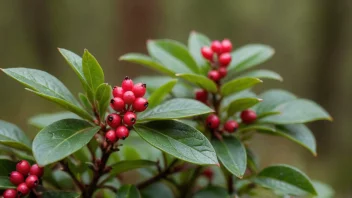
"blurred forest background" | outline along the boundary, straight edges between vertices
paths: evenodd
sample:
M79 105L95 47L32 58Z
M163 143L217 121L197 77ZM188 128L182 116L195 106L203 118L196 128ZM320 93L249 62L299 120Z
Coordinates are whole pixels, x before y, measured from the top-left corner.
M296 166L305 171L312 178L321 180L333 186L339 197L352 197L352 133L351 129L352 113L352 0L300 0L290 1L268 0L264 1L256 0L241 1L225 0L221 1L203 0L164 1L160 0L107 0L103 1L83 0L72 1L68 0L54 1L36 0L26 1L14 0L8 1L0 0L0 67L25 67L41 69L53 74L61 80L75 93L81 90L79 81L55 48L59 47L66 48L82 55L85 47L96 56L105 71L108 82L113 85L119 83L126 74L132 77L155 73L141 66L119 62L118 57L127 52L146 52L145 43L147 39L170 38L186 43L190 31L195 30L206 34L213 39L230 38L236 47L249 43L261 43L270 45L277 50L275 56L261 67L276 71L284 77L284 82L265 81L258 91L270 88L284 88L302 97L308 98L316 101L329 111L334 118L334 123L319 122L311 126L318 140L318 157L314 157L304 149L280 137L257 136L252 144L260 154L262 165L277 163L286 163ZM60 111L60 108L26 91L16 82L0 74L0 103L1 119L15 123L33 137L37 130L27 125L27 119L36 114Z

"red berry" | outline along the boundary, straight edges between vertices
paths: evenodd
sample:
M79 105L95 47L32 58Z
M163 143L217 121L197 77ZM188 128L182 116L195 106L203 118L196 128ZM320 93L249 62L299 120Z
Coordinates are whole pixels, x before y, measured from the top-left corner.
M117 139L117 138L116 134L114 130L108 130L110 131L106 132L105 137L107 141L111 143L115 143Z
M235 132L238 128L238 126L239 126L237 122L233 120L229 120L225 123L224 128L227 132L231 133Z
M116 97L112 99L111 98L110 105L115 111L120 111L124 110L125 106L125 103L123 99L118 97Z
M124 125L125 123L127 126L131 126L135 124L136 120L136 114L132 112L126 112L123 118Z
M209 128L213 129L218 128L220 124L220 120L218 116L214 114L210 114L207 118L206 120L206 124Z
M223 53L225 54L221 54L219 58L219 60L220 66L227 67L230 63L232 59L231 54L229 53Z
M241 112L241 116L240 114L243 123L248 124L252 123L256 120L257 116L255 112L256 111L250 110L245 110Z
M121 88L123 87L115 86L113 89L112 94L113 92L113 97L118 97L122 98L125 91Z
M17 196L17 191L14 189L6 189L8 190L4 191L3 196L3 198L16 198Z
M213 174L214 176L213 170L210 168L208 168L204 170L202 174L203 175L209 180L212 180L213 178Z
M39 178L43 176L44 172L44 168L37 165L38 164L33 164L30 169L30 175L35 175Z
M125 104L133 104L133 101L134 103L136 97L135 96L133 92L131 91L126 91L123 96L123 101L124 99Z
M133 105L133 109L138 112L141 112L147 109L148 105L148 103L147 99L140 97L141 98L137 98L134 102Z
M214 60L213 59L213 52L211 48L206 46L201 48L201 52L204 58L210 61Z
M225 77L227 74L227 68L223 67L220 67L218 71L221 78Z
M18 195L23 196L27 195L30 191L29 187L25 184L27 183L22 183L18 185L17 188Z
M126 76L122 83L122 89L125 91L132 91L132 90L134 86L134 84L132 80L127 76Z
M129 132L128 128L122 125L123 126L119 126L116 130L115 132L117 137L117 138L122 139L124 139L128 137L129 136Z
M116 113L112 113L108 115L106 121L108 125L112 128L116 128L120 125L121 121L121 117L117 114Z
M212 70L208 72L208 78L214 81L219 81L221 78L219 72L216 70Z
M232 48L232 44L230 40L228 39L224 39L221 43L222 47L222 51L223 53L230 52L231 52Z
M212 51L218 54L218 55L222 53L222 45L220 41L216 40L211 43L211 47Z
M14 171L9 174L9 179L12 184L17 185L24 182L24 176L20 173L16 171Z
M17 163L16 168L16 170L22 174L22 175L27 176L30 170L30 166L31 167L28 161L25 160L21 160L21 161Z
M38 177L35 175L30 175L26 178L25 182L28 187L29 188L33 188L37 186L39 182Z
M138 83L134 85L133 90L132 90L135 96L135 97L139 98L137 97L143 97L145 95L146 91L146 84L140 83Z
M206 90L202 89L201 90L197 90L195 94L195 99L202 102L206 102L208 98L208 92Z

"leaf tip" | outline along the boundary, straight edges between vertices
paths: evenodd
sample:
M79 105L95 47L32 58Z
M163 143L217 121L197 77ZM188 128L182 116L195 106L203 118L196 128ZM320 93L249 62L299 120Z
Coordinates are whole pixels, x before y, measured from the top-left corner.
M216 163L215 165L219 167L220 167L220 163Z
M328 121L333 122L334 120L330 115L327 119Z
M258 101L261 102L264 100L260 98L259 99L258 97Z

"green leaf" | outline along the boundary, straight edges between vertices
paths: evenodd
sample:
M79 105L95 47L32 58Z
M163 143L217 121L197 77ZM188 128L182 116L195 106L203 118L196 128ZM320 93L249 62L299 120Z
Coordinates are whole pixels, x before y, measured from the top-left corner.
M104 83L99 86L98 87L96 93L95 98L98 104L97 105L98 111L101 119L104 119L105 117L106 112L109 105L109 102L111 98L111 95L112 91L111 86L106 83Z
M230 196L225 188L214 186L209 186L197 192L191 197L193 198L230 198Z
M256 94L254 92L247 90L246 90L233 94L229 95L226 97L224 97L221 103L221 107L222 111L225 111L228 107L229 104L234 101L241 98L252 98L256 97Z
M317 198L331 198L335 197L335 193L332 187L326 184L319 181L313 181L313 185L316 190L318 194Z
M44 191L43 195L42 193L42 198L79 198L80 196L80 194L75 192L59 191Z
M239 72L260 64L269 59L274 53L274 49L269 46L265 45L257 44L251 44L241 47L238 49L231 53L232 57L232 60L228 68L229 72L230 70L234 70L234 72Z
M312 183L308 177L302 172L296 168L286 165L275 165L266 168L262 170L254 180L257 184L262 186L268 188L280 191L286 194L293 195L302 196L309 195L317 195L316 191L314 188Z
M262 121L260 122L279 124L287 124L304 123L319 120L329 120L331 121L332 119L328 113L322 108L318 105L312 101L304 99L298 99L290 101L289 101L278 106L273 110L282 113L278 114L277 114L265 117L259 120Z
M246 73L240 76L241 77L252 77L262 79L270 79L274 80L283 81L283 79L278 73L268 70L255 70Z
M173 192L172 191L165 183L159 182L158 183L154 183L150 185L144 189L143 189L141 193L143 198L154 198L158 197L165 198L173 198L175 197Z
M139 114L138 117L137 122L142 122L154 120L162 120L177 119L191 117L195 116L209 113L213 112L213 110L204 104L195 100L189 99L184 99L176 98L178 99L173 99L165 102L153 108Z
M134 185L130 185L131 184L127 185L123 185L122 187L120 187L117 193L117 197L120 198L140 198L141 196L139 191Z
M235 100L232 102L230 104L227 110L228 116L232 116L233 115L237 112L247 109L253 106L262 101L262 99L256 98L242 98Z
M238 130L239 134L240 132L251 131L256 130L262 132L274 132L276 131L276 127L273 125L269 124L257 123L253 123L255 124L248 125L244 125L240 126L240 128Z
M148 56L143 54L133 53L129 53L120 57L120 60L126 61L143 65L156 71L172 76L174 76L175 72L176 71L171 70L167 67L161 64L155 60Z
M16 188L10 181L8 177L9 176L0 176L0 190L5 190L11 188Z
M210 92L215 93L217 92L217 86L213 81L208 78L204 76L195 74L184 73L182 74L177 74L175 75L185 80L195 84L196 85L204 89L205 89Z
M190 53L193 57L197 64L200 68L202 74L206 74L206 73L209 69L210 68L207 61L201 54L201 48L205 46L210 46L211 42L209 38L203 34L193 31L192 31L189 36L188 43L188 48Z
M257 78L248 77L244 77L242 78L238 78L224 84L221 88L221 93L223 96L227 96L246 89L250 88L255 85L262 82L261 80Z
M49 125L40 131L35 138L32 146L35 159L39 165L44 166L57 161L61 160L77 151L87 144L92 138L100 129L98 126L94 127L89 123L85 121L76 119L64 119Z
M0 144L2 144L9 147L18 149L31 152L32 151L31 146L31 142L27 137L22 130L15 125L5 121L0 120Z
M144 124L137 124L133 127L140 137L141 137L150 144L155 147L175 157L192 163L199 164L218 164L216 157L215 151L206 137L200 132L194 128L180 122L172 120L167 120L165 121L157 121L151 122Z
M177 83L177 79L172 79L174 80L171 80L161 86L152 93L148 99L148 108L152 108L156 106L162 102L165 98L172 90L176 84Z
M85 94L79 93L79 98L82 105L84 107L87 112L92 112L92 105L90 103L88 98Z
M84 51L82 65L83 69L83 73L87 82L87 83L91 90L93 94L95 93L99 85L103 84L104 82L104 74L102 69L98 62L93 55L88 52L89 51L85 49Z
M242 143L236 138L232 136L227 136L229 137L223 137L223 140L213 139L211 142L215 149L216 153L218 157L222 163L226 168L229 171L236 176L240 178L242 178L245 172L247 163L247 157L246 150Z
M176 73L199 73L199 71L196 63L192 57L189 53L187 47L182 44L176 41L164 39L165 40L149 40L147 43L147 48L150 55L170 70Z
M4 176L8 177L9 173L13 172L12 171L16 170L16 165L17 163L7 159L0 159L0 176Z
M109 173L109 174L114 176L123 172L124 172L136 169L148 167L152 166L156 166L157 163L153 161L147 160L123 160L125 161L121 161L112 165L111 164L112 169Z
M29 119L29 124L30 124L38 128L43 128L57 121L70 118L79 119L79 118L76 114L69 112L59 112L57 113L40 114L35 116L34 116Z

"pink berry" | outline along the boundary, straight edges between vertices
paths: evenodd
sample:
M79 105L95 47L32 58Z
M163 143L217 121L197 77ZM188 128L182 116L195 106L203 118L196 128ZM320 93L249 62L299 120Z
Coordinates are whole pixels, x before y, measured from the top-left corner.
M212 70L208 72L208 78L216 82L220 80L221 78L219 72L216 70Z
M134 102L133 105L133 109L138 112L141 112L146 110L148 106L148 102L147 99L140 97L141 98L137 98Z
M3 196L3 198L16 198L17 196L17 191L14 189L6 189L8 190L4 191Z
M227 67L230 63L232 59L231 54L229 53L223 53L225 54L221 54L219 58L219 60L220 66L225 67Z
M218 116L214 114L212 114L208 116L206 120L206 123L207 127L212 128L210 129L215 129L219 127L220 123L220 120Z
M242 111L240 116L242 120L243 123L248 124L252 123L256 120L257 116L255 112L256 111L250 110L246 110Z
M22 160L16 164L16 170L24 176L27 176L30 170L30 166L31 167L28 161L24 160Z
M110 130L106 132L105 136L106 140L110 143L115 143L117 139L117 138L116 134L114 130Z
M206 90L202 89L201 90L197 90L195 93L195 99L202 102L206 102L208 98L208 92Z
M116 111L120 111L124 110L125 106L125 103L123 99L118 97L116 97L112 99L111 98L110 105L112 108L113 109Z
M26 178L25 182L28 187L29 188L33 188L37 186L39 182L39 181L38 177L35 175L30 175Z
M227 74L227 68L223 67L220 67L218 71L221 78L225 77Z
M209 60L210 61L214 60L213 59L213 52L210 47L204 46L206 47L202 47L201 49L201 53L205 59Z
M226 122L224 126L224 128L227 132L231 133L235 132L238 128L239 126L237 122L233 120L230 120Z
M137 118L135 113L131 112L126 112L123 118L124 125L125 124L128 126L133 126L135 124L136 120L136 118Z
M139 98L137 97L143 97L145 95L146 91L146 84L140 83L138 83L134 85L133 90L132 90L135 96L135 97Z
M228 39L224 39L221 43L222 47L222 51L223 53L230 52L231 52L232 48L232 44L230 40Z
M112 94L113 92L113 97L118 97L122 98L125 91L121 88L123 87L115 86L113 89Z
M208 168L204 170L202 174L203 175L209 180L212 180L214 175L213 170L210 168Z
M122 83L122 89L125 91L132 91L132 90L134 86L134 84L132 80L127 76L126 76Z
M126 91L123 96L123 101L124 99L125 104L133 104L133 101L134 103L136 97L135 96L133 92L131 91Z
M121 118L118 114L114 113L112 113L108 115L106 121L108 125L112 128L117 128L121 123Z
M29 195L30 190L28 186L27 187L26 183L22 183L18 185L17 188L18 195L23 196L27 195L28 193Z
M35 175L39 178L43 176L44 172L44 168L39 166L38 164L33 164L30 169L30 175Z
M24 176L20 173L18 171L14 171L9 174L9 179L12 184L17 185L24 182Z
M128 128L122 125L123 126L119 126L116 130L115 132L117 137L117 138L122 139L124 139L128 137L129 136L129 132Z
M211 47L212 51L219 55L220 54L222 53L222 45L220 41L216 40L211 43Z

